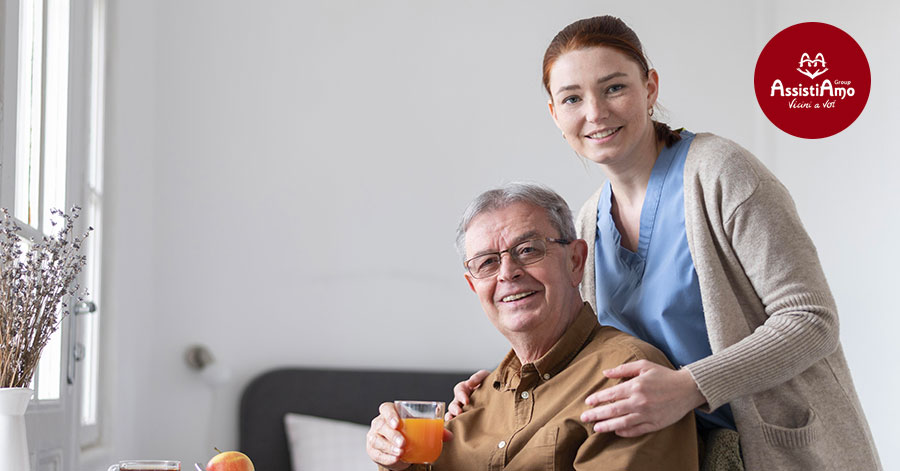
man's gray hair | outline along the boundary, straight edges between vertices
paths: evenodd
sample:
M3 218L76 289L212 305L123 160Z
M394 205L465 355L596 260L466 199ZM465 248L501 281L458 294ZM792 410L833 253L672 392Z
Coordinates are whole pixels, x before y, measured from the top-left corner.
M486 191L474 199L464 212L457 229L456 245L458 253L465 259L465 235L469 225L475 217L484 212L497 210L505 208L515 203L527 203L544 209L552 225L559 233L561 238L570 241L577 238L571 211L565 200L549 187L537 183L519 182L512 182L491 190Z

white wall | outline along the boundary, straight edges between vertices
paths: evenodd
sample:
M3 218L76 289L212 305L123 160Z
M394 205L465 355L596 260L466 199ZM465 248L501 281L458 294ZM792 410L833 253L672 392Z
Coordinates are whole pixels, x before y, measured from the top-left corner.
M896 336L900 323L896 298L899 277L900 253L895 241L900 240L900 219L898 215L900 192L896 180L900 167L893 141L900 123L900 96L894 87L900 72L900 58L896 50L900 37L895 25L900 18L900 4L893 2L847 12L847 3L828 0L811 9L789 2L781 2L775 16L775 30L780 30L803 19L837 25L854 37L866 53L872 76L872 86L866 109L846 131L826 139L804 140L773 131L773 145L778 154L774 170L793 195L808 232L814 240L839 309L843 347L886 470L900 469L899 431L900 407L896 399L900 388L900 379L891 363L900 353Z
M883 361L900 353L890 335L899 326L890 294L900 256L891 241L900 239L895 207L900 193L889 180L899 170L887 137L899 126L897 94L890 88L898 67L894 21L900 18L897 5L879 5L879 16L845 10L846 3L803 1L794 6L696 1L599 6L593 1L524 4L516 1L431 3L412 1L255 2L162 0L110 2L107 195L107 286L104 311L109 318L111 389L107 412L108 458L166 457L205 462L214 447L236 447L236 418L240 387L263 370L280 365L442 369L474 369L492 366L507 349L466 287L452 242L457 218L470 198L492 185L515 179L539 180L556 188L576 207L602 182L602 174L573 155L548 117L540 79L540 61L546 44L560 28L579 17L615 13L635 28L661 77L661 98L674 125L724 134L758 153L790 189L819 251L841 311L844 347L887 470L900 467L896 430L898 378L884 372ZM867 109L855 124L836 137L815 141L791 138L772 127L760 112L751 87L756 58L767 40L787 25L810 20L831 22L853 35L868 54L874 80ZM236 373L233 382L213 392L183 366L184 348L203 342Z

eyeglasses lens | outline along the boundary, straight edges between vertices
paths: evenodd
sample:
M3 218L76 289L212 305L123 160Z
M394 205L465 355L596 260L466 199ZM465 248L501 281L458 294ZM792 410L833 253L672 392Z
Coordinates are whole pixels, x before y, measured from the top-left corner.
M484 278L495 275L500 270L502 253L508 253L513 261L520 265L527 265L535 263L541 260L546 255L546 246L545 242L539 239L524 241L508 249L498 253L485 254L469 260L466 265L469 272L476 278Z

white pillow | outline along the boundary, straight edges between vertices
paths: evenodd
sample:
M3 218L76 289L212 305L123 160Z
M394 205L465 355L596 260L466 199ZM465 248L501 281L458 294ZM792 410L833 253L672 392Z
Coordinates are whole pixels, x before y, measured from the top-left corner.
M373 471L378 467L366 454L366 437L369 427L353 423L299 414L287 413L284 418L290 451L293 471L318 471L322 470Z

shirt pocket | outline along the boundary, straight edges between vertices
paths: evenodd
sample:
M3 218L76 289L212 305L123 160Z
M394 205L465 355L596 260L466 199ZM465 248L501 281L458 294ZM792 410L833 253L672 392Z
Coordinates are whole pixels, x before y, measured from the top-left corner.
M508 471L555 471L559 469L571 469L571 466L568 467L558 468L556 448L560 428L556 425L546 425L537 431L526 446L521 450L510 464L506 469Z

